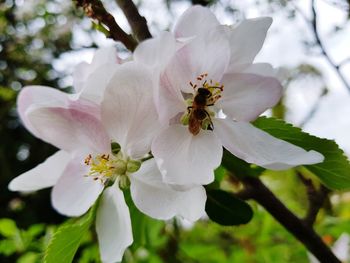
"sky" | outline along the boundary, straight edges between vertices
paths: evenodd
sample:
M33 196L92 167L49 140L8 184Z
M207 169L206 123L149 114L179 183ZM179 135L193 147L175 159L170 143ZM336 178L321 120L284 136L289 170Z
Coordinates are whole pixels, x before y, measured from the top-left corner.
M294 20L288 19L285 11L280 10L272 12L264 0L259 0L262 4L258 7L254 4L256 0L239 1L223 0L211 8L222 24L231 24L236 22L237 17L233 18L224 11L226 5L237 6L242 10L241 18L252 18L262 16L272 16L273 22L263 48L257 57L255 62L268 62L275 67L292 68L302 63L306 63L316 66L323 74L325 83L317 79L307 78L294 83L285 90L287 97L286 103L288 108L287 121L299 125L316 102L320 102L313 118L303 127L305 131L318 136L335 140L350 157L350 117L350 91L346 89L333 69L322 56L318 55L319 50L315 49L311 51L305 48L303 41L313 41L313 36L310 26L298 11ZM347 13L339 8L333 6L326 0L316 0L316 9L319 19L318 25L320 37L333 60L337 63L350 57L350 31L350 26L347 20ZM166 30L172 27L173 22L189 7L189 3L182 1L173 1L171 14L167 10L165 4L158 0L144 0L140 7L141 14L147 18L153 36L159 34L160 30ZM90 61L94 51L88 48L87 50L63 55L59 60L55 61L55 68L60 71L67 70L72 71L75 65L82 61ZM87 45L90 40L83 31L90 26L90 22L87 18L82 24L74 26L74 42L77 46L82 45ZM130 29L125 18L112 1L107 7L112 12L120 26L128 32ZM307 18L311 17L311 0L306 0L292 1ZM106 40L102 34L96 33L93 38L101 46L107 46L115 44L112 40ZM341 69L350 84L350 62L341 68ZM330 92L319 101L319 95L325 84ZM336 25L344 28L337 32L332 31ZM72 80L69 76L65 81L69 84Z

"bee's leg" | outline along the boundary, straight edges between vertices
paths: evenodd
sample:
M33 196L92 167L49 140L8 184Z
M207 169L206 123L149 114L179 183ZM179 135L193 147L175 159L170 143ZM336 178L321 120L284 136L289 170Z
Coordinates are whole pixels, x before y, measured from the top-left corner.
M211 118L210 114L206 111L205 110L205 115L206 113L208 120L209 118L209 128L210 130L214 130L214 126L212 121Z
M188 106L187 109L189 115L191 109L193 109L193 106Z

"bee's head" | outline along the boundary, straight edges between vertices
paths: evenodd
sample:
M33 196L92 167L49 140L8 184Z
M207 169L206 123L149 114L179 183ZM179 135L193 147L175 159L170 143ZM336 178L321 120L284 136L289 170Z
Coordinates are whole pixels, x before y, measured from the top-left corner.
M208 96L210 96L212 93L206 88L198 88L197 93L201 95Z

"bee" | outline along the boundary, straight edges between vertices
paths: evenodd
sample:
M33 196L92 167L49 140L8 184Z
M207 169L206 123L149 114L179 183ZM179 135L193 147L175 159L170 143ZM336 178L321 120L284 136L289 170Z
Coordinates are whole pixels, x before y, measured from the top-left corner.
M203 121L207 119L209 119L210 124L211 128L213 127L210 115L205 108L212 105L209 101L212 96L212 94L208 89L204 88L200 87L202 88L198 88L197 93L194 98L193 101L192 106L188 106L189 116L189 130L193 135L197 135L202 127Z

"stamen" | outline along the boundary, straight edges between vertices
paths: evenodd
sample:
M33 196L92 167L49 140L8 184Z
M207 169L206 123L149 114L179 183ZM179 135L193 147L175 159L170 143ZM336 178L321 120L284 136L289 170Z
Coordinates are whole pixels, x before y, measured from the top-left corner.
M85 159L84 162L86 165L90 165L90 164L92 157L90 153Z

